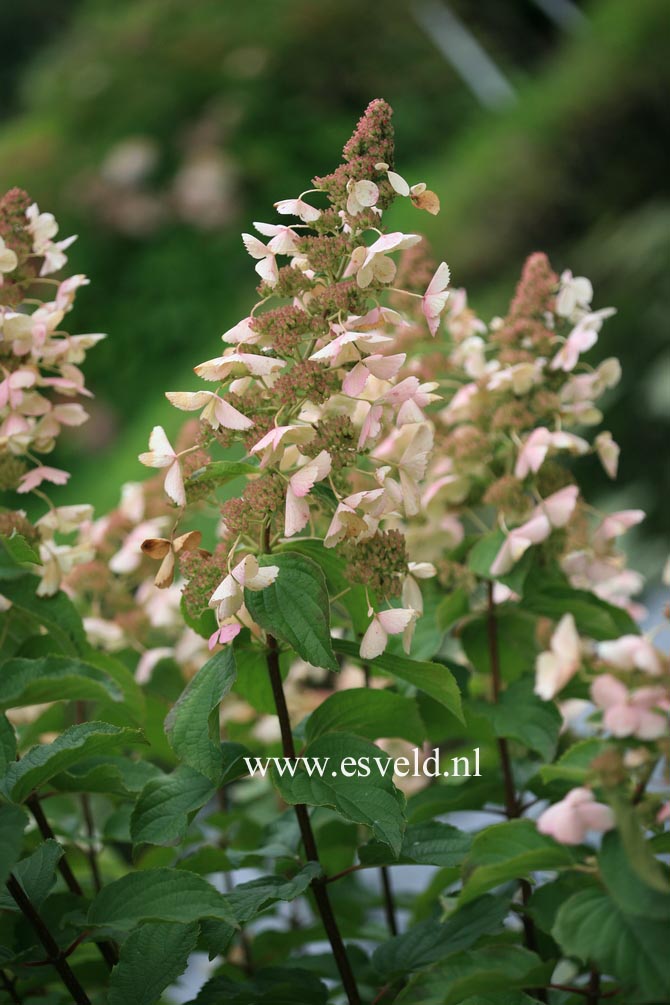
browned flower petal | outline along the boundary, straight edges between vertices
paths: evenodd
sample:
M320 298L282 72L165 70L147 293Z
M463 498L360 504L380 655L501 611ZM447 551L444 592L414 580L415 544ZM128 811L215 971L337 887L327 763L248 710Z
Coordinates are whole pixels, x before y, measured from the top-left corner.
M419 194L411 196L411 201L416 208L423 209L427 211L433 215L437 215L440 211L440 201L438 196L429 189Z
M188 551L193 551L198 547L202 539L202 533L197 530L186 533L174 539L173 546L175 553L178 553L183 550Z
M171 550L171 543L169 540L160 538L150 538L142 542L141 549L143 553L154 559L163 559Z
M154 580L155 585L160 589L168 588L172 583L174 578L175 564L175 555L173 551L169 550L162 562Z

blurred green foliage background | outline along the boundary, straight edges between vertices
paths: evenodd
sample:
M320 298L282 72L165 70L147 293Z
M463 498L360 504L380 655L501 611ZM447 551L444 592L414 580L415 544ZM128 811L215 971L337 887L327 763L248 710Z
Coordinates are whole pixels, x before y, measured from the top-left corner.
M27 0L0 5L0 35L5 41L0 69L0 187L20 186L61 221L61 234L79 233L70 264L93 282L79 297L72 330L109 333L87 362L88 385L97 393L92 418L60 459L75 471L64 496L105 508L115 504L122 481L144 476L136 457L155 421L175 430L182 418L163 401L164 389L196 387L189 368L218 351L220 333L248 311L256 276L238 237L255 219L274 220L273 201L297 194L337 163L340 148L369 99L381 95L395 107L398 168L413 181L425 180L442 198L442 215L420 220L437 253L451 264L454 284L467 286L472 303L486 316L504 311L526 254L547 250L556 269L590 275L596 288L595 306L617 305L619 315L605 326L596 353L621 356L625 380L610 398L607 425L623 448L619 482L613 490L594 463L588 473L593 494L615 505L643 506L650 515L636 555L652 574L665 559L666 499L670 490L670 282L670 189L667 159L670 111L670 15L667 0L503 0L384 0L253 0ZM497 107L485 107L440 49L438 21L447 8L482 48L514 93ZM397 212L397 225L416 229L418 218Z

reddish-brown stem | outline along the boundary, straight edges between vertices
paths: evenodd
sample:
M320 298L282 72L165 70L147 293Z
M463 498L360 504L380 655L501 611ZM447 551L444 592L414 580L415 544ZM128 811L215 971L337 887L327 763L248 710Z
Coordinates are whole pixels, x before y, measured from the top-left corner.
M602 999L607 999L615 997L621 993L619 989L615 989L604 993L600 993L599 986L599 974L598 976L598 983L597 998L592 999L593 990L590 982L587 987L582 987L570 985L553 983L547 985L546 987L551 990L558 990L582 996L588 999L585 1005L591 1005L591 1001L598 1002ZM591 975L591 981L593 981L594 970Z
M590 974L586 1003L586 1005L598 1005L600 998L600 974L597 968L592 967Z
M95 827L88 793L81 793L80 800L88 841L86 853L89 863L94 889L98 892L102 889L102 884L97 855L94 844L95 838ZM76 707L76 713L77 723L86 722L86 702L77 700Z
M254 971L251 942L247 933L243 925L239 925L239 934L240 946L244 960L244 968L248 976L252 976ZM225 787L219 789L217 794L219 803L221 810L225 813L229 812L230 807L228 793ZM233 891L235 887L234 877L232 872L224 872L223 879L225 890L229 893ZM226 843L223 837L220 842L220 847L225 849Z
M395 905L391 881L390 870L385 866L380 866L380 873L385 916L390 935L394 936L398 934L398 929L395 911Z
M498 631L493 592L494 588L493 582L489 581L487 585L487 634L489 659L492 681L492 696L494 704L499 701L502 688L502 679L498 638ZM517 796L513 775L511 758L506 737L498 737L497 742L503 778L504 792L504 800L507 818L511 820L521 817L522 807L521 801ZM532 891L530 883L525 878L519 881L524 910L522 916L525 946L532 951L537 951L537 939L534 923L526 909ZM546 1002L546 993L541 989L535 989L535 993L540 1000Z
M22 1005L22 1000L16 989L15 983L15 979L9 977L7 973L3 970L0 970L0 982L7 993L11 1001L17 1005Z
M37 795L33 794L26 803L35 820L42 835L45 840L56 840L55 834L45 815ZM58 868L70 892L83 898L84 894L82 887L73 872L64 853L58 862ZM95 943L100 953L111 970L118 962L118 954L114 945L108 941L101 941Z
M373 1000L371 1005L378 1005L382 1000L389 992L392 989L393 985L392 983L388 983L383 986L379 991Z
M349 1005L360 1005L360 998L355 980L327 891L325 876L312 879L311 887L318 910L332 950L335 961ZM296 759L296 754L279 665L279 656L277 643L273 636L267 635L266 661L281 733L283 753L285 757ZM306 856L311 861L319 863L318 851L307 808L303 803L294 806Z
M498 702L500 696L502 683L498 639L497 624L493 594L493 582L487 583L488 593L487 616L487 629L489 660L492 678L492 695L494 703ZM503 737L497 737L497 743L503 777L506 813L509 819L513 819L519 816L520 810L515 787L507 739Z
M326 878L326 883L331 883L353 873L371 867L361 864L356 864Z
M64 954L60 949L43 919L29 898L16 878L11 873L6 883L7 889L24 916L35 932L47 955L47 959L57 972L76 1005L91 1005L90 999L71 968Z
M380 868L380 877L385 917L390 934L394 936L398 934L398 929L391 877L389 868L382 865ZM368 665L363 665L365 684L366 688L370 686L370 671Z

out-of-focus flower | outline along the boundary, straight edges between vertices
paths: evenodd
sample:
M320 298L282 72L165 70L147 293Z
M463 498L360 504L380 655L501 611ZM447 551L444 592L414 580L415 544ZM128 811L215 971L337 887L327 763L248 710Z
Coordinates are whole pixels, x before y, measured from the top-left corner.
M449 295L448 287L450 280L450 269L446 262L442 262L439 266L430 282L422 299L422 311L427 322L429 330L432 336L436 336L442 314L445 309Z
M615 640L599 642L597 646L597 653L600 659L609 666L619 670L626 671L639 670L653 676L661 675L663 668L663 662L660 654L649 639L643 636L628 634Z
M594 702L603 712L603 727L615 737L634 736L641 740L655 740L668 733L669 722L667 712L670 707L667 690L663 687L645 687L629 691L623 682L610 674L599 674L591 686L591 696ZM665 714L659 713L658 708L665 709Z
M582 787L574 789L562 800L544 811L538 819L537 826L540 833L549 835L562 844L577 845L584 841L589 831L604 832L614 829L615 823L614 815L610 807L596 801L590 789Z
M2 274L12 272L18 266L18 259L14 251L6 246L4 239L0 235L0 285L2 281Z
M580 667L582 656L581 645L573 615L568 613L561 618L550 640L550 649L539 654L536 661L536 674L535 693L544 700L551 700L569 682Z
M604 431L597 436L595 442L596 451L604 469L610 478L615 479L617 475L620 449L617 443L613 440L612 435L609 431Z
M115 622L98 617L89 616L83 619L84 627L89 641L94 645L98 646L108 652L115 652L124 648L126 644L125 636L122 627Z
M23 494L30 492L41 485L45 481L49 482L56 485L62 485L66 484L70 477L70 473L62 470L46 466L39 466L31 470L22 476L17 492Z
M577 310L584 312L589 311L593 295L593 287L589 279L585 277L575 277L570 270L565 270L560 277L560 288L556 298L555 311L560 317L571 319Z

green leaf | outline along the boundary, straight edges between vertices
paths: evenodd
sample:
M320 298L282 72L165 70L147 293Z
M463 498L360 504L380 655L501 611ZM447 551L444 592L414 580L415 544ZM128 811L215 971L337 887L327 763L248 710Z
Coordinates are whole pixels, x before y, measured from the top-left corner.
M436 613L436 619L438 627L443 631L447 630L455 623L468 613L470 608L468 592L462 588L458 588L442 599L437 608Z
M664 895L670 894L670 885L668 879L668 870L656 858L641 826L641 821L636 808L631 803L627 794L625 795L617 788L606 793L615 816L617 835L607 844L610 846L620 840L622 846L619 858L627 858L628 866L643 885Z
M437 821L427 822L406 827L398 861L443 867L461 866L472 845L471 835L451 825ZM390 859L387 847L377 842L370 842L359 849L359 858L363 864L390 864L398 859Z
M180 603L180 612L187 626L205 639L209 639L217 627L216 615L213 609L209 608L204 608L196 618L190 614L184 599L183 594Z
M311 559L294 551L289 551L259 558L260 565L276 565L280 571L274 583L260 591L245 590L245 603L253 619L266 631L290 646L305 661L315 666L334 671L339 669L331 644L330 633L330 602L324 575L320 567Z
M509 905L506 900L486 895L457 910L442 924L432 919L417 924L404 933L380 945L373 953L372 962L377 971L387 979L396 975L403 975L428 966L454 953L470 949L484 934L494 934L499 930L509 910Z
M182 839L193 814L209 801L216 790L216 784L201 774L183 763L170 775L159 776L148 781L139 796L131 817L131 835L133 841L163 845Z
M417 974L397 997L395 1001L409 1005L460 1005L468 996L532 986L534 980L544 984L544 973L548 968L543 967L538 956L520 947L509 945L491 945L451 956L445 961Z
M0 883L4 883L20 855L22 846L24 829L27 822L27 818L23 810L16 806L2 805L0 809Z
M549 882L544 882L535 887L527 904L527 909L535 924L549 935L555 923L557 913L561 906L570 896L597 882L594 876L587 876L583 873L579 873L573 870L569 870L559 874L557 878Z
M535 618L514 607L502 605L496 609L496 627L501 675L505 681L513 681L534 668L537 651L535 640ZM462 627L460 639L468 659L476 671L487 674L491 673L487 616L482 615L473 618Z
M126 746L144 742L140 731L115 726L101 722L90 722L70 727L52 742L34 747L25 754L21 760L10 765L0 785L0 789L7 798L15 802L22 802L32 791L86 757L114 751Z
M222 764L222 773L219 783L219 787L226 785L239 778L245 776L249 773L244 758L253 756L250 750L242 744L235 742L226 741L221 744Z
M470 996L459 1005L542 1005L539 999L532 998L523 992L513 991L499 993L494 991L482 995Z
M13 579L24 575L30 571L25 564L40 564L40 556L21 534L15 532L10 536L0 536L0 580Z
M7 709L60 700L94 700L102 698L109 698L114 701L122 701L123 694L114 681L102 671L93 666L76 659L60 656L49 656L38 659L10 659L4 663L0 680L0 709Z
M88 646L81 618L70 600L62 591L50 597L41 597L36 594L38 579L34 576L28 575L21 578L3 583L2 592L17 610L32 617L41 625L47 629L58 650L68 655L82 655Z
M404 796L393 786L392 775L393 766L387 755L376 746L358 737L343 733L334 733L322 736L307 747L298 762L294 777L287 773L281 777L276 766L272 767L272 780L283 799L288 803L331 807L347 820L367 825L379 840L389 845L397 856L400 851L404 826ZM316 771L310 777L305 766L305 760L313 766L318 759L323 770L323 778ZM344 772L356 773L359 769L370 774L366 777L345 777Z
M257 711L266 714L276 715L276 709L272 687L267 668L265 651L258 646L246 648L241 648L236 641L235 648L235 657L237 670L234 690ZM280 653L280 672L283 680L287 675L293 658L291 653Z
M418 746L424 741L426 732L415 701L387 690L360 688L353 688L333 693L312 712L306 722L305 735L308 742L330 732L347 732L370 739L397 737L405 739Z
M235 926L235 920L227 899L203 878L194 873L166 868L161 868L127 874L104 887L93 900L88 913L88 925L121 930L130 930L143 921L167 921L188 924L203 918L211 918Z
M199 930L198 923L183 924L177 923L147 923L131 933L122 946L118 965L114 967L109 983L108 1000L109 1005L155 1005L159 1000L163 991L185 971L190 953L196 948Z
M334 638L333 646L336 651L362 664L368 665L372 671L382 674L391 674L423 691L445 707L463 723L463 716L460 691L451 670L442 663L419 661L385 653L373 660L364 660L360 657L358 645L350 641Z
M287 880L280 876L267 876L236 886L233 892L228 895L228 902L238 922L244 924L250 921L265 909L278 901L291 901L305 892L314 878L322 873L321 866L315 862L310 862L292 878Z
M486 804L500 799L502 777L496 772L486 773L482 777L458 778L453 777L447 784L435 783L409 797L407 815L412 823L426 822L444 813L475 809L483 809Z
M218 713L219 703L230 691L235 679L235 662L232 646L227 646L211 657L191 680L165 720L165 729L172 749L182 761L214 782L218 782L222 767Z
M632 992L633 997L626 995L625 1001L665 1002L670 998L670 955L668 951L668 924L627 913L600 887L592 887L571 896L559 910L552 934L566 955L597 965L602 971L615 976Z
M466 861L464 869L464 885L459 898L459 903L464 904L505 882L526 877L535 871L559 869L573 864L574 856L572 852L549 837L539 833L534 823L528 820L515 820L491 826L475 835L470 856Z
M140 685L136 681L134 675L123 662L113 655L101 650L96 650L87 645L82 655L86 663L103 671L116 685L121 692L123 709L126 714L126 720L115 723L121 725L132 724L143 725L145 717L145 695ZM117 719L119 714L118 704L116 700L110 707ZM103 710L104 706L98 705L99 713Z
M221 486L239 477L243 477L259 473L258 465L253 465L242 461L218 460L210 463L195 471L185 482L187 488L194 485L201 486L216 487Z
M353 584L347 574L347 566L345 561L333 548L325 548L321 541L295 539L279 547L278 551L287 550L307 556L323 571L330 595L340 597L339 602L349 614L354 632L363 635L370 621L367 613L368 605L364 586Z
M507 737L518 741L539 754L544 761L551 761L555 755L563 720L555 704L541 699L534 694L532 680L525 678L512 683L501 695L497 704L478 704L476 710L476 714L483 714L491 723L497 737Z
M313 974L306 969L276 967L259 970L251 980L240 983L223 976L213 977L205 984L195 1000L187 1005L260 1005L326 1005L329 996L325 985Z
M537 570L528 578L527 586L521 606L528 611L558 621L566 612L573 615L579 633L597 640L605 640L619 637L625 634L639 634L639 628L627 612L602 600L590 592L574 589L559 570L549 573L545 570Z
M610 895L620 909L632 915L655 920L670 921L670 886L661 865L653 856L645 842L646 853L651 861L649 868L651 883L646 883L640 875L638 862L630 856L619 833L614 831L604 835L598 858L598 863L603 881Z
M607 746L607 742L599 739L592 738L574 743L558 760L555 764L543 766L540 770L542 781L546 783L556 780L566 781L572 786L581 786L592 773L590 767L595 758L599 756Z
M64 853L63 849L56 840L49 839L44 842L30 855L18 862L13 869L13 873L34 905L39 907L51 891L56 881L56 871L58 864ZM6 891L2 890L0 894L0 909L19 911L18 907L13 899Z
M5 773L9 765L16 760L17 746L16 736L12 725L4 714L0 714L0 777Z
M51 778L51 785L61 791L99 793L128 797L137 796L150 779L163 774L159 768L150 762L143 760L134 760L126 756L108 755L104 757L95 757L87 758L72 766L66 771Z

